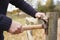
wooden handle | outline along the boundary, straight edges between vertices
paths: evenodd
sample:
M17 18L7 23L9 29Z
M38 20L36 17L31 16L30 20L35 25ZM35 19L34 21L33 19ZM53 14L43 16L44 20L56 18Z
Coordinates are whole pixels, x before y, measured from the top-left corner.
M40 25L27 25L22 27L23 30L28 30L39 29L43 29L43 28L42 24L38 24Z

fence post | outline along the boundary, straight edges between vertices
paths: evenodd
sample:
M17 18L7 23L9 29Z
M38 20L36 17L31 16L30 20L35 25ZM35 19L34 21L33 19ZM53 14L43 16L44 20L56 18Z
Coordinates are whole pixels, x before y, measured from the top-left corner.
M47 38L46 36L46 40L57 40L57 26L58 14L57 12L48 12L50 13L49 22L48 33Z

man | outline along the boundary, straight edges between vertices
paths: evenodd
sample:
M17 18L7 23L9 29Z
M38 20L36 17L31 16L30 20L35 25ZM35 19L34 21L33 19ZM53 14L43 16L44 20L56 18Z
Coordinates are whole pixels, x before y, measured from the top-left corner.
M38 12L34 9L28 4L23 0L0 0L0 40L4 40L3 31L7 31L13 34L17 34L22 32L22 25L20 23L13 21L10 17L9 19L6 15L8 5L10 2L13 6L14 5L20 9L33 17L37 18L36 17L38 18L43 17L43 20L45 18L45 14L43 13Z

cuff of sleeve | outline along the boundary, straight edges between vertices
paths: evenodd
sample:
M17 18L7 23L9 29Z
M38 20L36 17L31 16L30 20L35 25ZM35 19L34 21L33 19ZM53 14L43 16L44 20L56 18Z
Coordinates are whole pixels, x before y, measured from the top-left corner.
M11 25L12 21L13 20L9 18L4 15L1 15L0 18L1 18L0 25L0 29L4 31L8 31Z
M36 18L35 15L37 12L38 11L33 11L31 16L35 18Z

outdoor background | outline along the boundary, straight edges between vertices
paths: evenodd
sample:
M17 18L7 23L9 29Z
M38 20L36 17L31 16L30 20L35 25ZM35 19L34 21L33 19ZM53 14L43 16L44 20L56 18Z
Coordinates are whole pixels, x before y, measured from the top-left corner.
M33 8L40 12L45 12L43 13L52 12L58 12L59 17L58 20L58 40L60 40L59 38L60 36L59 29L60 31L60 24L59 26L60 22L60 0L25 0L26 2L30 4ZM7 16L18 22L22 23L24 26L26 23L26 17L30 17L30 16L26 14L21 10L17 8L11 4L9 2L9 5L7 11ZM9 33L8 34L5 30L4 34L5 40L28 40L27 33L25 30L24 32L19 34L13 35ZM42 29L38 29L36 30L32 30L32 35L34 39L35 40L44 40L45 38L44 39L45 36L44 29L40 30ZM31 40L32 40L32 39L31 38Z

